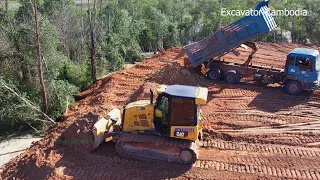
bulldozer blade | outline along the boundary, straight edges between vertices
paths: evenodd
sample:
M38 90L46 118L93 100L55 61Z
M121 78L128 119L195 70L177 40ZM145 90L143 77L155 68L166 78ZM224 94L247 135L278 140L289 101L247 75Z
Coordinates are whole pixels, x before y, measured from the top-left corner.
M109 133L113 131L113 127L116 123L117 125L121 124L121 113L119 109L114 109L108 113L108 117L107 119L103 118L99 120L95 123L93 128L92 131L93 134L95 139L94 147L97 148L101 143L105 141L108 136L108 132Z
M107 136L105 132L108 131L107 128L110 123L110 121L104 118L103 118L99 120L98 121L98 122L94 124L94 128L92 130L93 136L94 134L95 142L95 148L99 146L101 143L102 142L103 142L106 137Z

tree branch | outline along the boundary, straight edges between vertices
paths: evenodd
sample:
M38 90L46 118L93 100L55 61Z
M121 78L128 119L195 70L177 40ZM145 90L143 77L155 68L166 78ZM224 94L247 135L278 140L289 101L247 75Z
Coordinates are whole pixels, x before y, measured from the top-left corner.
M28 122L27 123L28 125L37 132L39 132L39 130L38 130L34 127Z
M46 114L37 108L25 99L22 97L12 89L6 85L6 84L1 81L0 80L0 84L5 88L17 96L22 100L31 108L42 114L44 116L54 124L55 124L57 123L53 120Z

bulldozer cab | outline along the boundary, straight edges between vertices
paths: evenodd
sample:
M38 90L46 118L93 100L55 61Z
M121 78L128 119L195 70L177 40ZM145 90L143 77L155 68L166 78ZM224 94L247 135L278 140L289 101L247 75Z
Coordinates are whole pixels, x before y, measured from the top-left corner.
M200 133L202 129L200 113L201 113L201 105L207 104L206 103L208 91L207 88L197 87L192 86L174 85L162 87L160 91L158 89L158 96L155 103L155 115L154 122L155 128L157 132L164 136L192 140L197 140Z

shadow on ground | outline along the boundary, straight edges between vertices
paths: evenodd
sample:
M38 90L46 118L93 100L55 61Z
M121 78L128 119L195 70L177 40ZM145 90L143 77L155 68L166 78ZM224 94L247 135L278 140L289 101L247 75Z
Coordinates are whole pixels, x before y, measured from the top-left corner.
M225 98L223 96L220 100L233 100L235 105L243 106L248 108L245 109L254 109L262 111L271 113L276 112L281 110L285 110L298 105L303 104L309 101L309 99L313 96L312 92L303 91L300 95L292 95L286 94L283 88L279 85L275 87L269 87L264 85L260 85L256 83L250 83L242 82L238 84L229 84L225 82L221 81L219 82L214 82L217 83L213 86L219 89L215 91L209 91L208 96L208 103L216 98L218 98L220 93L225 89L232 89L239 90L240 93L233 96L231 95ZM253 97L242 93L245 91L250 92L250 91L257 95Z
M286 93L282 87L262 87L259 94L249 103L248 107L253 107L259 110L273 113L274 112L286 110L298 105L304 104L304 103L308 102L312 95L312 92L304 91L299 95L290 95Z

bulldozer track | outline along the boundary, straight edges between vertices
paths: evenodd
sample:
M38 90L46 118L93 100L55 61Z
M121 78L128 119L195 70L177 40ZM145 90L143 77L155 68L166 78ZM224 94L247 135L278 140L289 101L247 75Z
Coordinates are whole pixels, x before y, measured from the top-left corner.
M116 147L117 152L121 155L126 157L133 158L140 158L146 160L160 160L164 161L184 163L180 158L180 149L178 153L171 152L169 151L165 153L160 153L155 151L162 146L177 148L182 149L188 149L192 152L194 161L197 159L199 151L199 147L198 143L186 140L180 139L168 138L159 136L145 135L123 134L117 142ZM149 145L155 145L154 149L148 146L149 150L139 151L139 146L126 148L126 144L137 143L139 144L146 143Z
M320 179L320 171L302 170L287 168L283 168L266 166L252 165L236 163L223 162L219 161L202 160L198 160L193 166L197 168L208 169L213 169L219 171L229 171L234 172L247 173L263 175L278 177L298 178L299 179Z
M320 149L308 148L287 146L275 145L254 144L250 143L239 143L227 141L211 140L206 140L202 142L201 141L200 146L204 148L216 148L222 150L227 150L244 151L255 152L264 153L279 154L287 156L309 157L320 157Z

